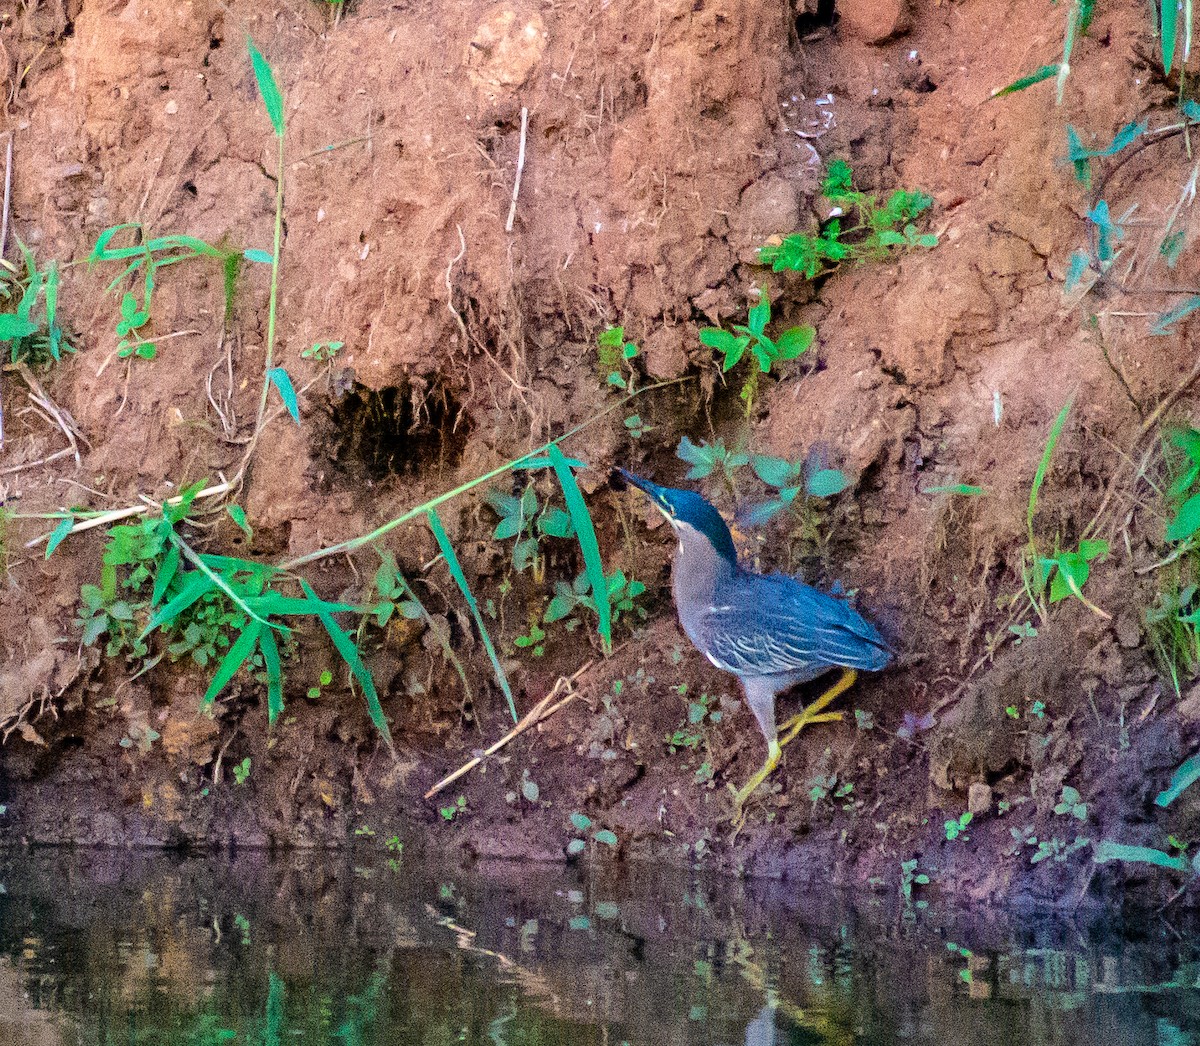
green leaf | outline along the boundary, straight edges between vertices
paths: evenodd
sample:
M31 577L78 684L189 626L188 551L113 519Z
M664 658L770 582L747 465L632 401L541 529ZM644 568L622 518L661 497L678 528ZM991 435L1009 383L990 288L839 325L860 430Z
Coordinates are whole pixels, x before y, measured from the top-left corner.
M578 831L587 831L590 827L592 823L591 819L587 816L578 812L573 812L570 816L570 821L573 827Z
M605 829L595 833L593 837L595 841L615 848L618 843L617 836L612 831Z
M535 803L539 800L540 794L540 789L536 782L529 779L524 779L521 784L521 792L523 797L530 803Z
M1200 751L1187 759L1176 769L1167 788L1158 794L1155 799L1155 805L1165 808L1177 799L1183 792L1200 778Z
M357 648L352 638L338 626L330 614L322 613L317 615L332 640L339 654L346 663L354 677L362 687L372 721L384 739L389 749L393 749L392 737L371 674L362 661ZM303 591L311 600L320 601L307 581L301 578L299 582Z
M249 658L258 642L259 635L264 626L259 622L253 620L248 623L222 660L204 696L202 703L204 707L211 706L216 697L230 681L239 669Z
M228 513L238 527L246 534L247 538L252 540L253 536L253 531L248 523L244 509L240 506L236 504L230 504L226 506Z
M808 494L815 497L831 497L845 490L848 485L848 480L840 470L834 469L821 469L810 476L806 481L805 487Z
M784 458L770 455L753 455L751 459L751 466L756 475L765 483L776 488L780 488L791 485L802 473L803 469L802 463L793 463Z
M572 535L572 527L570 514L561 509L555 508L545 512L538 520L538 529L545 535L558 538L566 538Z
M996 91L991 97L996 98L1005 96L1020 91L1058 75L1060 68L1059 62L1043 66L1035 72L1019 79L1005 87Z
M1151 327L1150 334L1158 336L1167 335L1173 332L1170 329L1175 323L1200 308L1200 295L1189 297L1181 304L1157 317Z
M271 252L259 249L246 249L243 253L244 258L252 262L269 265L273 263L273 256Z
M779 358L786 360L796 359L806 351L812 344L815 338L816 330L810 324L791 328L783 332L776 343Z
M0 341L7 341L25 337L36 333L40 327L37 323L11 314L2 314L0 318Z
M296 423L300 424L300 416L297 397L289 375L283 367L274 367L267 371L267 377L278 390L288 411Z
M749 309L747 325L751 333L757 336L761 336L770 320L771 312L769 300L764 290L758 303Z
M1175 0L1161 0L1160 4L1161 12L1161 50L1165 73L1169 74L1172 68L1176 46L1178 5Z
M73 516L67 516L59 522L52 533L47 543L45 554L45 558L48 559L59 545L67 536L75 524L75 520Z
M165 595L168 588L176 576L181 556L178 546L172 545L164 557L157 574L150 601L151 607L157 606Z
M427 522L444 557L452 577L468 605L480 635L498 683L505 697L514 722L519 720L512 691L506 674L496 652L474 595L471 590L454 549L434 508L427 510Z
M587 845L586 841L582 839L572 839L567 846L566 851L569 856L576 856L582 853L586 849Z
M1027 527L1031 544L1033 544L1033 524L1039 493L1049 467L1050 462L1073 403L1073 395L1066 402L1054 421L1044 450L1034 477L1027 509Z
M1179 542L1191 538L1200 528L1200 494L1196 494L1186 500L1180 508L1176 516L1169 524L1166 531L1166 537L1168 541Z
M173 620L205 594L217 588L216 583L200 571L194 571L186 574L178 592L153 615L138 639L144 639L153 631L164 624Z
M1188 871L1188 863L1184 857L1173 857L1160 850L1147 847L1123 844L1105 840L1096 845L1094 856L1095 863L1100 864L1116 861L1151 864L1155 866L1183 871Z
M262 99L276 136L283 137L285 131L283 98L271 67L251 39L247 36L247 44L250 54L254 73Z
M611 652L611 609L607 596L606 577L592 520L582 493L564 456L557 446L552 444L548 449L548 454L562 489L565 501L584 561L585 572L595 599L595 610L598 618L597 627L605 653Z
M284 708L282 689L282 673L278 648L272 629L263 627L259 634L259 647L262 653L267 676L269 724L273 725Z
M732 334L720 328L706 327L699 330L699 339L702 345L716 349L726 355L733 351L739 339Z

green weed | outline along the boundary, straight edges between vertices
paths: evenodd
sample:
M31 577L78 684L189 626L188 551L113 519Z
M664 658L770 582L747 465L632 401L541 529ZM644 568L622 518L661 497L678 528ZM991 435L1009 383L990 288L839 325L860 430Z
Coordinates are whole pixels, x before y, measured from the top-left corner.
M738 470L750 462L750 456L742 445L732 449L726 448L724 440L719 438L712 446L702 440L698 446L687 437L683 436L677 448L676 455L690 466L685 477L690 480L706 478L719 469L730 489L735 490L735 476Z
M704 739L703 727L706 720L714 724L719 723L723 717L722 711L713 707L715 700L706 693L701 693L697 700L688 702L686 719L673 733L664 739L672 754L681 749L688 750L697 748ZM681 684L682 690L677 689L681 696L686 695L686 684Z
M1055 815L1064 816L1068 815L1080 821L1086 821L1088 814L1088 805L1082 801L1080 793L1074 788L1070 786L1064 786L1061 793L1060 800L1053 809Z
M58 294L60 273L58 265L53 261L40 269L31 250L18 240L22 256L21 267L0 259L0 303L14 304L14 311L0 313L0 342L9 342L9 363L22 363L34 369L44 369L61 360L63 352L74 352L75 348L58 321Z
M967 827L973 819L973 814L969 811L962 814L956 819L949 819L944 822L945 837L949 842L961 838L964 842L969 840L969 836L966 832Z
M769 244L759 249L759 261L776 272L796 271L813 280L831 272L844 262L882 259L896 248L931 248L938 243L937 235L919 232L913 221L933 205L932 197L920 191L893 190L881 204L877 194L858 191L853 186L853 170L844 160L835 160L829 167L821 185L822 193L834 207L834 215L816 235L796 233L783 237L779 244Z
M457 817L466 812L468 803L465 796L460 795L456 799L446 806L439 808L439 813L443 820L450 822L454 821Z
M332 361L339 353L344 346L344 341L331 341L329 342L318 342L300 352L303 359L309 359L319 363L327 363Z
M235 782L239 786L244 785L251 775L252 761L251 757L247 756L241 762L234 765L232 770Z
M916 858L901 862L900 891L905 903L909 903L912 898L914 887L929 885L931 880L929 875L918 871L918 862ZM924 902L918 902L918 906L924 907Z
M1005 87L994 92L993 97L1001 97L1020 91L1051 78L1056 78L1056 104L1061 105L1065 83L1071 69L1070 60L1077 40L1086 34L1094 14L1095 0L1071 0L1067 15L1067 24L1065 32L1062 56L1059 62L1043 66L1035 72L1022 77ZM1164 17L1168 3L1163 3Z
M733 324L733 334L718 327L704 327L699 330L699 339L702 344L721 354L720 369L723 375L739 364L749 351L758 368L751 366L740 393L747 416L751 413L757 395L759 374L771 373L772 367L782 362L796 359L810 347L815 337L815 327L804 325L788 328L774 339L767 336L765 330L771 319L771 306L765 287L761 293L759 302L750 308L746 325Z
M487 492L486 502L500 518L493 532L494 540L513 540L512 567L519 573L530 569L535 582L541 584L545 575L545 557L541 551L540 543L543 538L565 539L574 536L571 518L568 512L551 504L550 500L540 503L532 481L517 496L494 488Z
M1034 524L1040 492L1056 447L1073 403L1071 397L1060 411L1053 424L1032 483L1027 508L1027 544L1022 563L1022 578L1025 591L1031 605L1044 621L1047 615L1046 590L1049 585L1049 600L1052 605L1072 595L1090 610L1106 619L1109 615L1089 601L1083 593L1083 588L1090 576L1092 562L1109 554L1109 542L1101 539L1081 539L1076 549L1061 549L1056 538L1054 553L1050 556L1041 555L1035 534Z
M588 833L592 827L592 820L588 816L578 812L573 812L569 818L572 828L579 833ZM615 849L618 844L618 837L610 830L602 829L591 833L592 843L600 843ZM588 845L588 840L582 836L570 840L567 846L566 851L569 856L578 856L585 851Z

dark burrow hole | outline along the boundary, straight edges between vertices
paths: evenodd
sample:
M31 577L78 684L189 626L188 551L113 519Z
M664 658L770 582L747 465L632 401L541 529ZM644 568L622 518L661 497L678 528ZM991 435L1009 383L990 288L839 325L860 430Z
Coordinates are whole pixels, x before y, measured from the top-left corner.
M796 16L795 26L797 35L801 39L808 34L819 29L833 26L837 19L835 0L818 0L815 6L815 11L804 11Z
M351 473L361 468L371 480L379 481L390 475L413 475L432 469L454 468L460 460L472 427L470 419L457 399L437 378L420 385L405 383L374 390L357 383L333 405L332 416L336 431L330 443L329 456Z

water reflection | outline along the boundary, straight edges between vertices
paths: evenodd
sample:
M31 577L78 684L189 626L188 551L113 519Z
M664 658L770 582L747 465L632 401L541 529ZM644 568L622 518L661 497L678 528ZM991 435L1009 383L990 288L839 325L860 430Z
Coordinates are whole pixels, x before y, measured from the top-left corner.
M855 911L833 898L816 899L793 884L748 884L669 873L660 868L622 868L608 876L544 865L443 868L409 859L242 856L237 861L45 851L0 859L0 1043L24 1046L331 1043L514 1046L542 1044L782 1046L786 1044L1135 1044L1200 1046L1200 952L1161 924L1144 921L1133 936L1060 924L956 919L873 902Z

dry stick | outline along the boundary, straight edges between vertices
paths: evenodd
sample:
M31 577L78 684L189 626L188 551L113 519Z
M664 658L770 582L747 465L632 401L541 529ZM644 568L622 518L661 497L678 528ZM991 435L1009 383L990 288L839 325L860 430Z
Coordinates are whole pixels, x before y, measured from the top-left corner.
M521 128L517 168L511 204L506 226L506 232L511 233L514 225L518 198L525 162L528 119L528 108L523 106L521 112Z
M449 785L482 763L483 759L494 754L531 727L545 720L574 699L575 694L571 694L551 706L551 702L557 697L564 688L572 686L588 671L596 665L597 661L589 661L570 677L559 677L551 691L528 712L511 730L479 756L473 758L457 770L441 780L425 793L423 798L428 800Z
M0 261L5 257L10 211L13 143L13 135L10 131L6 148L6 162L2 211L0 211Z

